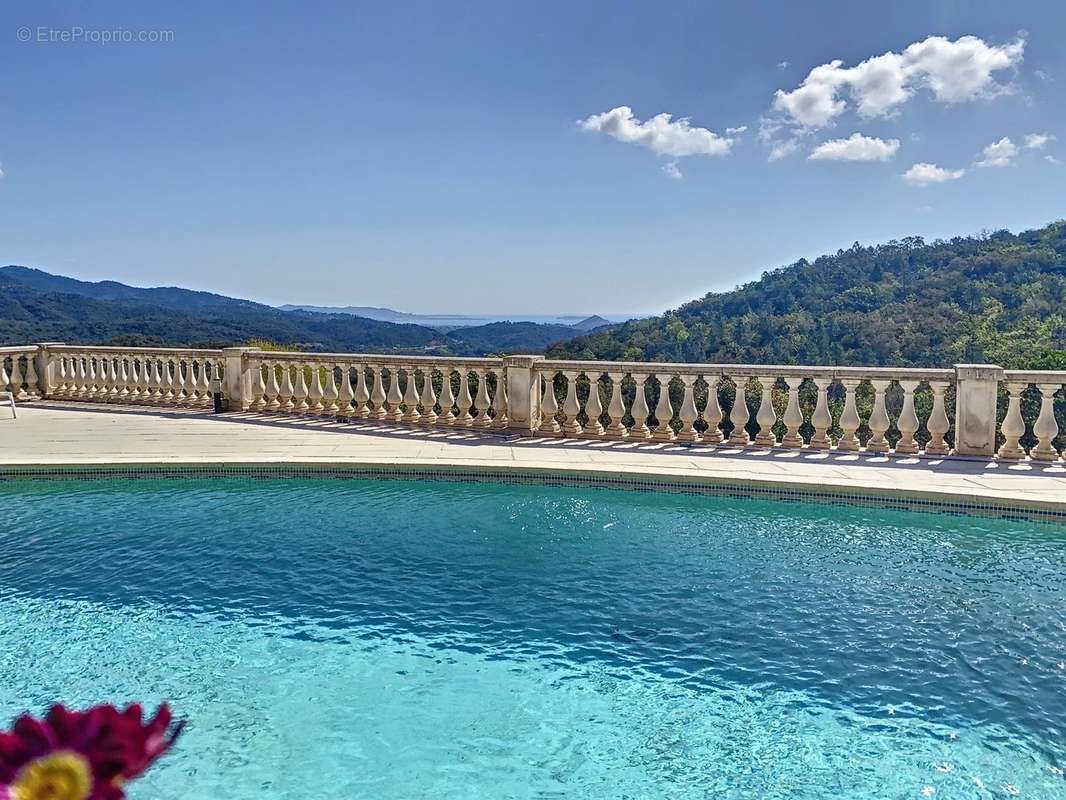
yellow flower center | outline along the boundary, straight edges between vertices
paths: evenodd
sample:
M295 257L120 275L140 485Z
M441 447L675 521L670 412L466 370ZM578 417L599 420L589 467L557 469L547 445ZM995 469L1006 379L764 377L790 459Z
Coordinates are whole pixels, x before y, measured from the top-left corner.
M9 788L11 800L87 800L92 788L92 781L90 767L87 761L78 754L68 751L59 751L42 757L28 763L21 769Z

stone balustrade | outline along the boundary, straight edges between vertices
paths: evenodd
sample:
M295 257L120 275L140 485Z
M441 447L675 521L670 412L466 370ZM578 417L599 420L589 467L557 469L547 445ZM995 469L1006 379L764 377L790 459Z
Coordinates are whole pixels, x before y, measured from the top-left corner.
M897 369L544 361L537 364L542 391L540 434L577 437L687 443L737 447L854 451L943 456L950 451L945 437L952 428L947 409L947 395L954 385L955 371ZM921 387L929 397L920 420L915 396ZM900 403L890 415L886 398L895 387ZM891 429L899 434L893 446L887 437Z
M1022 371L1006 370L1003 376L1002 390L1007 396L1007 403L999 428L1003 441L997 452L999 459L1014 461L1029 457L1035 461L1052 462L1066 456L1066 450L1059 442L1066 431L1059 426L1056 416L1056 399L1062 397L1066 388L1066 371ZM1039 409L1031 430L1027 430L1023 413L1023 402L1035 400L1039 403Z
M48 355L45 371L49 381L47 396L51 399L166 406L206 408L212 406L211 379L218 376L221 351L185 349L137 349L113 347L75 347L63 345L51 345L46 348Z
M986 365L957 365L950 369L684 364L547 360L537 355L489 358L278 352L239 347L221 349L89 347L47 344L0 348L0 390L11 390L18 400L47 399L204 408L212 405L212 391L221 391L227 410L495 431L531 436L774 451L853 452L919 457L971 456L1043 463L1061 461L1066 443L1066 371L1023 372Z
M37 397L39 392L39 377L37 373L37 346L0 347L0 392L10 391L18 401L25 401Z
M245 352L242 357L250 366L250 382L246 408L251 411L323 416L332 418L374 420L385 422L500 430L509 428L506 384L502 359L482 358L463 359L403 356L261 352Z

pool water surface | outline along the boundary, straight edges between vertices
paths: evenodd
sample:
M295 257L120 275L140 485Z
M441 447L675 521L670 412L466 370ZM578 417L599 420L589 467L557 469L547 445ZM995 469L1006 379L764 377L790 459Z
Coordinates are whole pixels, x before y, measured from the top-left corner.
M189 724L179 747L130 790L134 800L193 798L708 798L1065 798L1066 789L1066 529L1051 525L868 509L577 488L411 481L184 479L0 482L0 719L59 700L74 705L168 699Z

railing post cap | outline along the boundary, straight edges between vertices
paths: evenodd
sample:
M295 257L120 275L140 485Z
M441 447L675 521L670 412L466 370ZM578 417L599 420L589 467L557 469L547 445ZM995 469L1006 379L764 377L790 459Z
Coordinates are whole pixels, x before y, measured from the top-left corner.
M1004 376L1004 369L998 365L984 364L955 364L956 380L1002 380Z
M530 367L536 362L545 360L546 357L542 355L510 355L504 357L503 361L505 366L523 367Z
M34 344L39 348L43 348L59 346L64 346L67 344L64 342L39 342Z
M257 351L257 348L249 346L234 346L230 347L222 348L221 352L224 354L233 355L242 354L248 352L253 352Z

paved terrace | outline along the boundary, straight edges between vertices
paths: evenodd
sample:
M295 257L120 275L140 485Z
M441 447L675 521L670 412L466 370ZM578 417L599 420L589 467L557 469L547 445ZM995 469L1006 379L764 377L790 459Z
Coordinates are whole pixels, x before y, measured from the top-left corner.
M124 407L39 401L19 407L16 421L0 407L0 466L27 465L286 463L407 466L433 468L501 469L677 478L700 481L852 494L897 496L969 503L1002 502L1027 508L1066 512L1066 465L945 458L797 450L737 449L668 443L519 437L514 435L388 425L366 421L345 422L244 412L215 415L200 410Z

